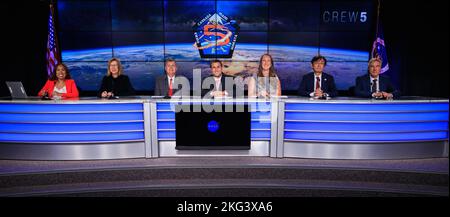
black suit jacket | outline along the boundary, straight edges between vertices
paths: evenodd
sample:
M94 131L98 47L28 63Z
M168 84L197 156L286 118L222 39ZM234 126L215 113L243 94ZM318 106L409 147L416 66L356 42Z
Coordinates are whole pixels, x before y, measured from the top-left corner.
M367 74L356 78L355 95L361 97L366 97L368 98L372 97L371 86L370 76L371 75ZM379 74L379 90L384 92L391 93L393 94L394 98L400 97L400 93L395 87L388 76Z
M101 97L101 94L103 91L112 92L114 93L114 96L130 96L135 94L135 91L131 84L130 80L129 80L128 76L122 74L117 77L118 78L114 78L111 76L104 76L102 80L101 86L98 93L98 97Z
M226 90L229 94L233 93L232 95L233 97L242 96L243 91L234 83L234 77L223 74L222 74L220 87L218 88L221 92ZM210 84L209 89L202 89L202 96L208 95L212 91L216 90L214 76L211 75L202 80L202 84L206 83ZM226 82L233 82L230 84L226 85ZM231 86L227 88L229 89L226 89L228 85L230 85Z
M303 76L298 92L299 95L304 96L310 97L310 93L314 92L314 84L315 80L314 71ZM335 83L333 76L330 75L325 73L322 73L322 75L321 88L323 92L328 94L330 97L334 97L338 95Z
M173 88L173 95L181 95L186 96L190 95L190 91L186 82L188 83L189 82L186 77L176 75L176 77L175 81L172 86ZM168 78L166 74L163 75L156 78L155 83L154 95L157 96L166 96L168 95L169 83ZM181 93L180 91L181 88Z

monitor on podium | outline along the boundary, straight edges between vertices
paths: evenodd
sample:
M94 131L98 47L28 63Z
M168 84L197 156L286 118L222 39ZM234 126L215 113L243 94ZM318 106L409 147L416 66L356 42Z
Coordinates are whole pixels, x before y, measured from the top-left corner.
M250 150L251 126L251 120L250 105L236 104L224 105L226 104L216 105L198 105L178 105L175 119L176 131L176 150Z

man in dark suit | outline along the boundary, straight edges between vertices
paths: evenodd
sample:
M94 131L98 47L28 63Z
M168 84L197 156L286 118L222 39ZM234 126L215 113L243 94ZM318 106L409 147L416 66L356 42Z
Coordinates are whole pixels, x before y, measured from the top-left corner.
M380 75L381 69L381 60L376 58L372 58L369 62L368 66L369 72L368 74L361 76L356 78L355 95L361 97L373 98L386 99L390 99L399 97L400 93L395 87L392 83L389 77L385 75Z
M165 62L165 74L156 78L155 85L155 89L154 96L166 96L170 97L179 95L180 96L190 96L190 87L189 82L187 78L183 76L176 75L177 67L175 60L171 59L167 59Z
M234 77L223 74L222 70L224 66L220 60L213 60L210 64L212 74L204 79L202 83L202 95L205 97L228 97L226 96L234 97L243 95L243 91L236 85L234 81Z
M335 83L333 76L323 72L323 70L326 65L327 61L325 57L319 55L312 58L311 64L313 71L303 76L300 86L298 90L299 95L304 96L318 98L328 97L332 97L337 96L337 91Z

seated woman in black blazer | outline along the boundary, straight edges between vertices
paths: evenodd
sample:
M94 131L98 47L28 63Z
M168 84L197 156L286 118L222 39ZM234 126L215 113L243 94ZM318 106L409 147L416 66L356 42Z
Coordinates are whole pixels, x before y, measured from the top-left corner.
M107 75L103 77L101 86L97 96L104 98L111 98L119 96L127 96L134 95L135 93L134 89L131 84L128 76L124 75L122 66L119 59L113 58L108 61L108 66Z

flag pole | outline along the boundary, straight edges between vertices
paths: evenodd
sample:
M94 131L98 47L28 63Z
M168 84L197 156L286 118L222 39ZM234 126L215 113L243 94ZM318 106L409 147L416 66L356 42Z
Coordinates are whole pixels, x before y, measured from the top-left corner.
M380 10L381 0L377 0L378 5L377 6L376 24L376 28L375 41L374 39L371 55L370 59L371 58L376 58L376 56L374 54L376 47L375 47L378 40L379 34L379 28Z
M377 14L376 29L376 35L378 35L379 21L380 14L380 10L381 0L376 1L378 2L377 9Z
M53 0L51 0L49 5L52 15L54 14L54 9L53 5L53 3L54 5ZM52 17L53 22L54 20L53 15Z

